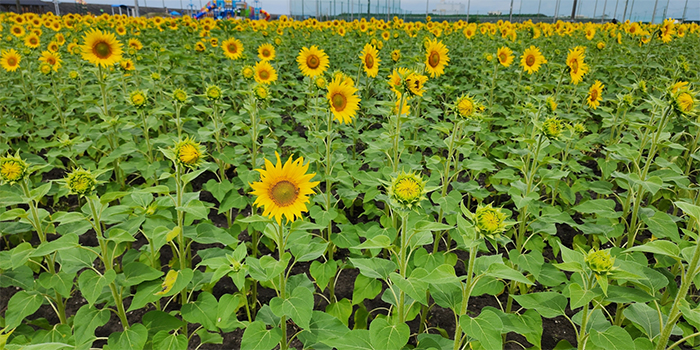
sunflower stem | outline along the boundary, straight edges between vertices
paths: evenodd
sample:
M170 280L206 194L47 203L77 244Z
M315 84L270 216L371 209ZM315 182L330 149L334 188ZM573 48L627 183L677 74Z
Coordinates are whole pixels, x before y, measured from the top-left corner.
M397 109L396 118L396 126L394 135L393 146L393 158L392 160L393 172L396 173L398 172L398 166L400 154L399 150L399 146L401 129L401 114L403 105L405 101L405 96L408 92L403 92L399 100L399 105Z
M326 149L326 164L325 168L326 176L326 209L329 213L333 204L332 191L332 154L332 144L334 136L332 129L333 118L333 114L329 109L327 121L327 138L325 143ZM326 239L328 243L327 254L327 261L333 261L334 250L335 248L331 240L333 224L333 220L329 220ZM331 302L335 302L336 298L334 292L334 284L329 284L329 291Z

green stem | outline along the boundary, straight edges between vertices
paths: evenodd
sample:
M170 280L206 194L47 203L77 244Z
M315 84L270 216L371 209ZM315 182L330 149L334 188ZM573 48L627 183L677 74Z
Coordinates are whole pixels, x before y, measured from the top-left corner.
M491 84L491 90L489 100L489 111L492 115L493 114L493 110L492 110L494 98L496 82L497 75L498 69L498 58L495 58L494 67L494 71Z
M471 292L473 288L474 280L474 276L473 276L476 257L478 250L478 245L470 246L466 284L462 287L462 303L460 313L458 316L465 315L467 311L468 302ZM454 343L453 350L457 350L460 349L462 336L462 330L458 321L455 326L455 330Z
M399 100L399 106L397 109L396 120L396 124L393 143L393 153L394 151L392 162L393 168L393 172L396 173L398 172L398 166L400 154L399 151L399 147L401 128L401 112L403 105L405 101L405 96L407 92L403 92Z
M580 326L580 330L577 337L578 349L583 350L585 349L585 345L588 335L586 331L589 316L591 311L594 310L589 310L589 306L590 302L584 305L581 324ZM586 289L589 290L593 289L593 285L595 280L595 276L593 272L588 278L587 282Z
M149 163L153 163L152 147L150 141L149 129L148 127L146 113L142 111L137 112L141 115L144 135L145 140L147 147L147 155Z
M325 143L326 149L326 163L325 167L326 177L326 209L329 213L333 205L332 186L333 186L332 181L332 144L334 137L332 128L333 122L333 115L329 110L327 121L327 138ZM333 261L334 251L335 247L331 240L333 224L333 220L329 220L327 231L327 237L325 237L328 243L327 254L327 261ZM329 284L329 290L331 302L336 302L334 291L335 284Z
M401 213L401 227L400 236L401 244L400 242L399 263L399 272L402 278L406 278L408 267L408 256L407 258L408 251L408 236L407 227L408 217L408 213ZM402 289L400 291L398 303L398 323L404 323L406 314L405 309L405 293Z
M278 258L281 260L284 253L286 249L285 245L284 228L280 225L276 225L278 236L277 240L278 252ZM280 321L280 325L282 332L282 338L280 341L280 350L287 350L289 345L287 338L287 331L286 316L282 316ZM280 293L279 297L285 299L286 297L286 267L281 273L279 277L280 289Z

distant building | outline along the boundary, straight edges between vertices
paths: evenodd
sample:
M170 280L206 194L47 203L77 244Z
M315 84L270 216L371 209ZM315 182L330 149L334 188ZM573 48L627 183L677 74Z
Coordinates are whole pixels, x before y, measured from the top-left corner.
M463 14L466 12L466 8L463 3L453 2L446 2L445 0L441 0L432 11L433 14L440 15L452 15Z
M490 11L486 13L488 14L486 15L494 16L498 16L502 15L502 12L500 11Z

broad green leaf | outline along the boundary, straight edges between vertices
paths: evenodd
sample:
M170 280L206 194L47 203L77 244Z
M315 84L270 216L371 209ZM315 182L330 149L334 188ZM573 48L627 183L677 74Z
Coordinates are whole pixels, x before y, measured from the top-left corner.
M149 303L154 303L162 297L156 293L162 290L162 286L161 282L156 280L157 281L151 281L140 284L137 288L137 291L132 300L127 312L139 309L143 307Z
M29 242L23 242L11 250L11 259L10 257L11 264L11 268L15 269L25 264L29 259L35 250Z
M237 295L228 294L224 294L219 300L218 304L216 320L216 326L222 329L227 329L233 326L238 321L236 316L236 312L240 306L240 297Z
M365 276L360 274L355 279L353 292L352 303L354 305L360 303L366 299L374 299L382 290L382 286L381 282L375 279L371 278Z
M677 201L673 203L678 207L682 209L685 214L690 216L697 221L700 221L700 207L697 206L689 203L680 201Z
M627 252L638 251L664 255L672 257L676 259L680 259L680 249L677 244L669 241L663 240L655 240L644 244L632 247L624 251Z
M183 319L191 323L198 323L208 330L214 331L218 330L216 326L216 322L215 318L217 314L218 303L215 297L211 293L203 292L198 295L197 301L188 303L181 307Z
M369 238L364 242L357 246L353 247L355 249L384 249L389 248L392 244L392 239L385 235L381 234L374 237Z
M320 291L324 291L329 282L335 275L337 271L337 263L335 260L331 260L324 263L317 261L313 261L310 266L309 271L311 275L314 279Z
M73 233L69 233L53 241L40 244L38 248L32 253L31 257L38 257L47 255L60 250L70 249L79 245L78 240L78 236Z
M591 349L595 350L599 349L604 350L626 350L630 348L634 342L629 334L622 328L618 326L611 326L603 332L592 330L590 333L589 338L586 344L586 349Z
M590 290L584 289L577 283L573 283L569 285L570 301L570 306L572 310L573 310L588 304L591 300L597 296L597 294Z
M477 339L485 349L502 349L502 341L501 332L503 328L503 324L499 316L494 312L490 310L482 310L480 314L476 318L472 318L467 315L462 315L459 322L462 329L468 336Z
M142 322L148 330L150 335L152 335L162 331L170 332L179 328L183 326L185 322L178 318L163 311L153 310L146 313L142 318Z
M293 290L291 297L284 300L283 306L283 310L286 315L290 316L293 321L302 328L305 329L309 327L309 323L311 318L314 305L314 300L313 293L303 286L299 286Z
M623 315L642 329L649 339L655 338L660 332L660 323L658 311L647 305L642 303L633 303L623 310Z
M148 338L148 331L144 325L139 323L137 323L132 325L126 330L122 332L116 332L111 334L108 339L108 345L110 349L129 350L139 350L143 349Z
M299 339L303 342L306 347L310 347L316 343L329 341L341 337L351 331L339 319L327 313L319 311L313 311L311 320L308 328L299 334Z
M553 318L564 314L568 303L568 299L559 293L555 292L542 292L538 293L533 293L522 295L513 295L513 298L523 307L527 309L535 309L541 316L548 318Z
M656 211L653 216L650 217L642 214L641 218L647 226L653 235L659 238L669 238L675 242L680 242L680 238L678 228L675 222L666 212Z
M396 264L392 261L384 259L378 258L371 258L367 259L357 258L349 258L349 261L356 267L360 269L360 273L367 277L372 278L382 279L386 280L391 272L395 271L397 268Z
M427 271L421 268L420 268L413 271L412 275L407 280L400 275L394 272L390 274L391 281L401 290L415 300L426 306L427 304L426 293L429 284L419 279L428 275ZM414 277L414 275L418 270L418 275Z
M502 279L510 280L522 283L528 285L532 285L533 283L522 275L519 271L513 269L503 264L491 264L486 272L486 275Z
M243 334L241 342L241 349L258 350L272 350L283 338L282 330L278 327L275 327L269 330L266 329L266 325L260 321L254 321L248 325Z
M35 291L26 291L22 290L13 295L9 300L7 305L7 309L5 313L5 329L12 329L20 325L25 317L32 315L40 308L44 300L43 296L39 293Z
M153 280L163 275L163 272L155 269L143 263L139 262L132 262L125 265L123 269L124 271L124 286L128 286L137 285L141 283L141 282Z
M355 330L352 330L341 337L322 342L339 350L387 350L389 349L374 346L370 339L370 330L359 329Z
M95 330L108 322L110 318L110 311L106 309L99 310L93 306L83 305L77 312L74 319L74 334L76 345L91 344L95 338Z
M326 313L334 317L339 320L347 327L349 324L349 319L352 314L353 306L347 298L344 298L336 302L330 304L326 308Z
M187 350L187 337L183 334L177 334L179 335L171 334L166 331L160 331L153 336L153 348L161 350Z
M48 342L50 343L32 344L30 345L8 344L2 349L6 350L68 350L76 348L71 345L63 343L55 342Z
M92 270L85 270L80 275L78 279L80 290L90 306L91 306L95 303L105 287L109 285L116 278L116 272L113 270L106 271L104 275L99 274Z
M373 346L379 349L401 349L407 344L410 333L409 326L405 323L401 323L396 325L392 324L384 318L375 318L370 324L370 340Z

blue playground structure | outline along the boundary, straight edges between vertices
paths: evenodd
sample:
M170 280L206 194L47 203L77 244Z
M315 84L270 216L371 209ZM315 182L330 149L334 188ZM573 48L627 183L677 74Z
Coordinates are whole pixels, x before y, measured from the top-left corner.
M204 17L211 17L216 19L233 18L239 18L262 19L269 20L270 16L266 11L259 7L249 6L245 1L239 0L241 1L226 0L210 0L200 11L192 16L196 19L200 19Z

